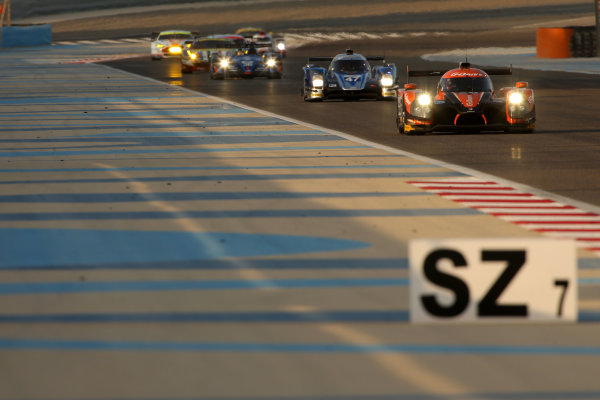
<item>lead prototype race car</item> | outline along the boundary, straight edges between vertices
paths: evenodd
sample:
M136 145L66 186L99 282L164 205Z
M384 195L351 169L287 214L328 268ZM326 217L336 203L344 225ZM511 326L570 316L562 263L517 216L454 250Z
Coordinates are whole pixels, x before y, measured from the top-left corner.
M384 57L378 56L364 56L349 49L344 53L332 57L309 57L309 63L303 67L304 82L301 91L302 96L305 101L321 101L327 99L333 99L356 100L360 99L393 100L397 98L396 73L396 68L394 64L386 63ZM314 62L329 62L329 66L325 68L311 63ZM368 61L381 61L382 65L371 66Z
M265 77L271 79L281 79L283 72L282 57L280 53L275 54L266 52L259 55L253 43L250 43L245 46L237 50L234 55L228 56L223 56L213 53L211 57L210 74L210 79L241 78Z
M482 69L474 68L467 62L461 62L459 66L444 73L437 71L408 71L408 76L441 76L435 94L431 94L412 83L408 83L398 90L397 105L397 131L401 134L422 133L436 131L493 131L516 132L533 132L535 128L536 115L533 89L529 88L527 82L517 82L514 87L504 87L495 92L490 75L512 75L512 68Z

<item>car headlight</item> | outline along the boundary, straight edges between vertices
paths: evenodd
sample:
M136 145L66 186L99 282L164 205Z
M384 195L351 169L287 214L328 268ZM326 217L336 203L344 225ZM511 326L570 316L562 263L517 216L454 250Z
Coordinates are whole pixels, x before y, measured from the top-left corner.
M381 85L384 87L388 87L392 86L394 82L392 77L386 75L381 78Z
M181 54L182 50L182 48L178 46L174 46L170 48L169 51L172 54Z
M274 67L276 65L276 61L275 60L271 58L272 59L268 59L266 63L268 67Z
M322 88L324 84L324 81L322 76L320 75L313 75L312 82L312 86L316 88Z
M422 94L418 96L417 101L419 105L423 106L427 106L431 104L431 96L428 94Z
M158 48L162 48L165 46L162 44L156 44L155 46Z
M523 99L523 95L521 93L517 92L514 92L509 95L509 103L512 104L518 104L522 103Z
M279 51L284 51L285 49L285 44L283 43L279 43L278 42L277 47Z
M197 58L197 54L195 53L189 52L188 50L188 52L190 59L195 60Z
M229 65L229 60L227 59L221 59L220 62L220 66L224 68L227 68Z

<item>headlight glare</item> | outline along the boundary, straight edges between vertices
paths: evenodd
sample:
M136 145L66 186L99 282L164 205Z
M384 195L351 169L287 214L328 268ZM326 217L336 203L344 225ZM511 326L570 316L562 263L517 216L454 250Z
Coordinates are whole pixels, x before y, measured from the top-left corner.
M281 51L285 50L285 44L281 42L282 43L278 43L277 46L278 50Z
M276 65L276 61L272 58L267 60L267 66L270 67L274 67Z
M431 104L431 96L428 94L422 94L418 96L417 101L419 105L423 106L427 106Z
M174 46L170 48L169 51L172 54L180 54L182 52L182 48L178 46Z
M392 77L386 75L381 78L381 82L382 86L387 87L388 87L392 86L394 82Z
M220 64L221 67L226 68L229 66L229 60L227 59L221 59L219 64Z
M323 77L320 75L314 75L312 79L312 86L316 88L322 88L324 84L324 82Z
M509 102L512 104L518 104L522 103L523 99L523 95L521 93L517 92L514 92L509 95Z

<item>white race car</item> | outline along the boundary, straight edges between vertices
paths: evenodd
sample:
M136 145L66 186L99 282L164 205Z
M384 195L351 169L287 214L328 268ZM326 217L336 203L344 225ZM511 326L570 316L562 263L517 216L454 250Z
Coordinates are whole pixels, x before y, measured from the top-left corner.
M155 32L152 33L151 42L151 58L154 60L159 60L166 57L180 57L183 49L191 44L194 39L194 33L189 31L179 30L167 30L169 31Z

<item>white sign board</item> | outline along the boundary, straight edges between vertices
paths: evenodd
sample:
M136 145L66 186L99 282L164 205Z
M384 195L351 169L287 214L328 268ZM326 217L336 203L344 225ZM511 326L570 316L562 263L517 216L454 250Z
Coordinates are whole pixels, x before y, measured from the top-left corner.
M420 239L411 241L409 245L410 279L410 322L427 323L482 322L564 322L577 320L577 258L576 247L574 241L542 238L484 239Z

